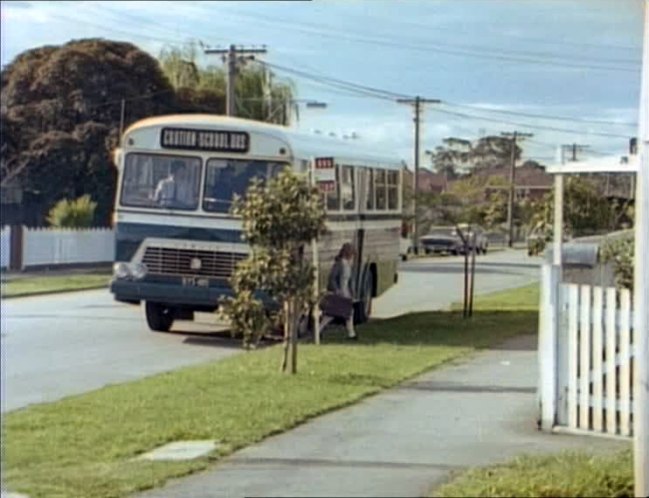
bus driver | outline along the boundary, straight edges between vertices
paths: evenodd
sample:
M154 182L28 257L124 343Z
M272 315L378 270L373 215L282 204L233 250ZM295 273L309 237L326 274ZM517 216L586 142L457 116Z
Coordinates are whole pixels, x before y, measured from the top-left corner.
M176 160L171 163L169 176L163 179L159 182L154 194L154 200L159 203L162 207L190 208L194 206L195 200L184 163L180 160Z

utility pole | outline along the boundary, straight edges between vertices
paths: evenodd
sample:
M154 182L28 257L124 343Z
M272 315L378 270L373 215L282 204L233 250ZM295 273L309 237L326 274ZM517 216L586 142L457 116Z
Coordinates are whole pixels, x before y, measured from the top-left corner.
M532 137L534 134L515 131L513 132L504 132L500 134L505 137L511 138L510 175L509 182L510 182L508 202L507 222L508 228L508 246L513 247L513 217L515 194L515 175L516 157L517 139L520 138Z
M403 104L413 105L414 111L415 134L414 141L414 165L413 196L414 219L413 228L413 248L415 254L419 254L419 213L417 197L419 189L419 170L420 148L420 125L422 106L424 104L431 104L440 103L441 101L437 99L428 99L417 96L413 99L398 99L397 102Z
M236 116L235 102L236 97L235 93L236 77L239 62L245 60L253 60L255 55L268 53L265 46L258 48L247 48L240 46L238 47L232 44L226 49L207 49L203 52L207 55L216 54L222 55L223 59L227 64L226 99L226 114L229 116Z
M635 229L634 278L634 346L635 350L634 373L633 427L634 435L634 482L636 496L649 496L649 282L649 262L647 256L649 249L649 0L644 0L644 29L643 56L639 113L639 133L638 138L640 142L638 168L636 176Z
M572 143L574 144L568 144L564 146L566 148L570 150L571 150L572 154L571 161L575 163L578 159L577 158L577 152L580 152L590 147L587 145Z

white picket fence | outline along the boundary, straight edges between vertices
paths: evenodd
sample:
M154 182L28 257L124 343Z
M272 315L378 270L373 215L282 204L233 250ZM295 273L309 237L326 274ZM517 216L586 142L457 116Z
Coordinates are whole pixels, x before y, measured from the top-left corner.
M4 269L8 267L10 262L11 255L10 232L10 227L2 227L0 230L0 268Z
M570 284L562 286L563 311L567 314L567 341L559 341L559 349L567 348L568 360L567 393L567 424L569 428L623 436L632 436L633 393L633 338L631 296L629 290ZM565 336L560 329L560 337Z
M572 284L561 284L557 267L543 265L542 280L539 337L539 394L541 427L545 430L561 429L626 437L633 436L633 387L634 347L633 312L629 290Z
M108 228L94 229L75 229L25 228L23 235L23 267L45 265L95 263L110 262L114 260L114 231Z

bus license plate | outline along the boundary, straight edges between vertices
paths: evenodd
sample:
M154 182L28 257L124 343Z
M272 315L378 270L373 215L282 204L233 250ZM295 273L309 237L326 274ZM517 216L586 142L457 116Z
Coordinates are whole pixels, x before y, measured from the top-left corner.
M185 277L182 277L182 285L184 286L205 287L209 287L209 280L206 278L202 278L196 277L189 276Z

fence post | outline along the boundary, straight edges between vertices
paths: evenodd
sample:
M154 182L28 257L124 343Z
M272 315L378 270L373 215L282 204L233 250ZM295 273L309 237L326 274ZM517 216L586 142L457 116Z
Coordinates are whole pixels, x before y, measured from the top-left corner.
M13 271L22 271L23 267L23 262L24 240L23 236L24 226L22 225L14 225L10 227L10 259L8 267L8 270Z
M557 380L557 386L556 397L557 401L556 412L556 425L568 426L568 397L569 375L569 335L568 312L568 296L566 291L562 285L561 272L561 267L554 266L556 273L556 280L557 294L556 298L557 306L556 327L557 339L556 358Z
M541 281L539 327L538 359L539 369L539 381L538 385L540 406L540 425L542 430L550 431L555 423L557 411L557 388L558 382L557 373L557 331L559 312L559 268L548 263L544 263L541 268Z

